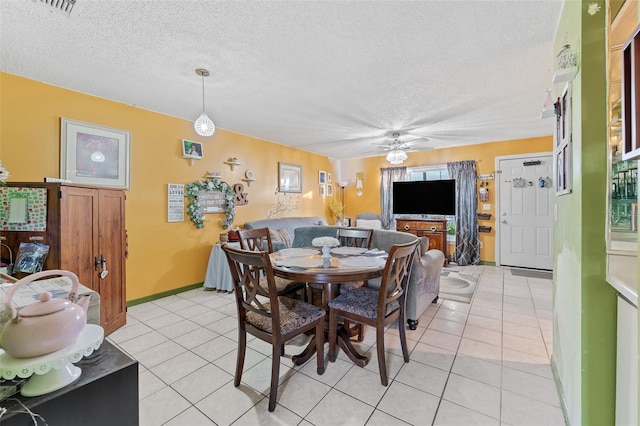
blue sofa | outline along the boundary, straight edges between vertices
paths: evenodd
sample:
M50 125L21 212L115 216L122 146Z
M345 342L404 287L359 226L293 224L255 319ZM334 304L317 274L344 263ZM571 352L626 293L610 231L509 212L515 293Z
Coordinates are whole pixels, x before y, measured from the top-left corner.
M307 217L289 217L265 219L247 222L243 225L245 229L269 228L271 231L286 230L292 240L294 239L294 233L295 229L301 227L326 226L327 222L324 217L316 216L311 216ZM273 245L274 252L286 247L283 243L274 240Z

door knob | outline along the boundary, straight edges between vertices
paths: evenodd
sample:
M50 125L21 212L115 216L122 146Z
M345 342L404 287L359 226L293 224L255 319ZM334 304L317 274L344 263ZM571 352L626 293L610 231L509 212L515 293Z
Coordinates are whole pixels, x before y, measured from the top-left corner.
M504 212L500 215L505 216L508 214L505 212Z
M506 220L502 220L501 223L506 224L507 224L507 221Z

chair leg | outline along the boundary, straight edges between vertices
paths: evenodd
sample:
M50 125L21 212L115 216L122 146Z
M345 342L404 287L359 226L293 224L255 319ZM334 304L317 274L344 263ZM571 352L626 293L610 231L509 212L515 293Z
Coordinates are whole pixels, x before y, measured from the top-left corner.
M388 379L387 375L385 355L384 344L384 328L382 324L378 324L376 328L376 341L378 362L381 382L382 386L388 386Z
M358 332L357 341L359 342L363 342L365 334L365 330L366 328L364 324L360 323L357 327L358 327Z
M316 341L317 361L317 374L321 375L325 372L324 357L324 319L319 321L316 327L316 333L315 337Z
M398 320L398 324L400 340L404 359L405 363L409 362L409 355L407 345L406 334L406 330L404 326L405 316L404 309L401 309Z
M234 386L237 387L240 385L245 357L246 349L246 331L242 329L239 329L238 347L236 369L234 382Z
M330 362L335 362L337 355L336 350L337 328L337 315L334 309L330 308L329 313L329 353L328 358Z
M281 345L275 344L272 347L272 361L271 382L269 400L268 411L273 412L276 406L277 395L279 380L279 374L280 364L281 350L280 352Z

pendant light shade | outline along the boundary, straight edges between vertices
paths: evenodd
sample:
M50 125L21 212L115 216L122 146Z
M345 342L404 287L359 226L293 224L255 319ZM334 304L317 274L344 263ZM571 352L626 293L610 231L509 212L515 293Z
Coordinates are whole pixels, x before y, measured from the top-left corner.
M196 69L195 73L202 77L202 105L203 103L202 114L194 121L194 128L197 134L201 136L212 136L215 132L215 126L213 121L207 116L205 109L204 77L209 77L209 71L205 69Z

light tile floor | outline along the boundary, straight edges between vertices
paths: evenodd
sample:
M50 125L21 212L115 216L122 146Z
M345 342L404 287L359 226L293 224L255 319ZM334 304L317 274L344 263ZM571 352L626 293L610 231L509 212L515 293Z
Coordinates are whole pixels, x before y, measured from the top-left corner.
M237 344L236 306L232 295L197 289L132 307L128 311L127 325L108 336L110 340L139 361L140 425L145 426L173 425L180 426L231 425L481 425L565 425L549 362L552 349L552 280L511 275L510 269L490 266L456 267L481 278L471 304L439 299L420 319L418 330L407 332L411 361L405 364L402 359L397 327L387 329L385 341L390 382L388 388L380 385L375 348L375 334L370 330L358 348L372 358L365 368L357 367L341 353L335 363L328 363L324 375L318 376L315 371L315 357L301 367L294 367L288 357L282 360L277 408L272 414L267 411L270 373L270 345L250 337L241 387L233 387ZM307 341L301 338L286 345L286 354L299 353Z

